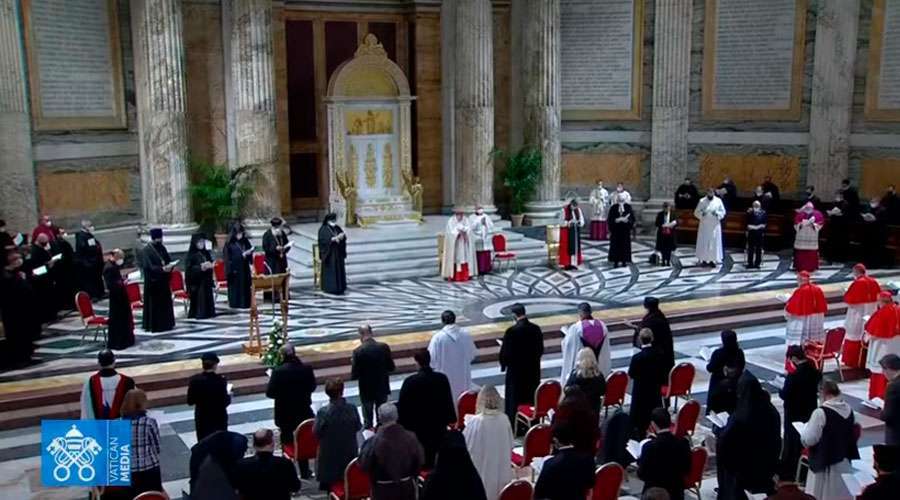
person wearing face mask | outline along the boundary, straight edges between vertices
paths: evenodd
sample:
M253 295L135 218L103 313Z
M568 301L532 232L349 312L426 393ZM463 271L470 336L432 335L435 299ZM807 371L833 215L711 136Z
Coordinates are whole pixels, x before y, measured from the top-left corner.
M850 226L852 218L849 215L849 205L843 197L842 192L838 191L835 194L835 199L833 207L827 211L828 217L826 228L827 239L823 250L826 257L830 262L845 262L849 259L850 243L850 238L846 237L850 230Z
M679 210L691 210L695 209L700 199L700 194L690 178L685 178L682 184L677 189L675 193L675 208Z
M55 286L53 269L59 263L59 258L54 259L50 242L46 233L39 233L31 246L28 258L25 263L24 268L35 294L39 299L37 306L37 314L41 323L56 321L60 303Z
M287 254L290 250L290 246L285 228L284 220L279 217L275 217L270 220L271 227L264 233L262 241L265 258L268 274L279 274L287 272L288 268L287 259Z
M461 208L455 208L454 213L448 221L445 230L442 259L440 267L442 277L450 281L468 281L470 277L478 274L478 270L475 264L476 260L475 239L472 234L471 225Z
M723 182L719 185L716 193L720 198L726 210L733 209L737 198L737 186L729 176L725 176Z
M479 274L486 274L491 272L492 268L492 256L493 246L491 241L491 237L493 232L493 223L490 216L486 214L481 206L476 205L474 214L469 216L469 222L476 244L476 257Z
M615 204L622 203L628 204L632 201L632 197L629 191L626 190L623 183L619 182L616 187L611 203Z
M706 197L701 200L694 211L694 215L699 221L696 245L696 257L700 265L714 267L722 261L723 257L721 220L726 216L726 209L721 199L716 196L713 189L708 189Z
M253 246L246 236L245 229L241 223L237 222L231 226L228 240L224 248L223 253L228 289L228 303L231 308L245 309L250 307L251 283L251 274L250 270L252 263Z
M780 198L780 191L777 185L773 181L771 176L766 176L763 183L761 185L763 192L764 196L769 199L773 203L777 203Z
M321 285L324 292L337 295L343 295L347 287L347 281L345 263L347 253L346 248L346 234L337 223L337 217L335 213L327 213L318 232L318 241L321 266Z
M35 310L38 300L23 270L23 260L20 253L13 251L5 253L4 267L0 272L0 315L2 319L6 342L6 346L0 355L3 365L12 368L19 368L28 364L34 348L33 341L39 338L41 333L41 326L38 314Z
M755 200L748 211L747 218L747 254L745 267L748 269L759 269L761 264L762 252L765 231L767 223L767 212L763 209L760 201Z
M900 200L896 193L895 186L892 184L887 187L887 189L880 201L880 205L886 209L887 213L887 223L893 225L900 225Z
M76 287L86 292L95 300L102 298L104 293L103 280L104 260L102 246L93 234L94 228L90 220L82 220L80 231L75 234L75 247L74 260L76 275Z
M199 319L210 318L216 316L214 293L214 261L210 252L211 242L201 233L196 233L192 236L186 259L186 284L190 299L188 314L188 318Z
M608 254L608 258L614 267L625 266L632 262L631 255L631 240L635 219L631 205L627 201L630 197L616 195L613 198L615 202L611 207L609 211L610 229L610 241Z
M812 203L814 210L820 210L821 206L821 201L819 197L815 193L815 187L811 185L806 187L804 200L801 204L805 205L808 203Z
M673 213L668 202L664 202L662 209L656 216L655 225L657 229L655 250L660 253L660 266L671 266L671 256L676 247L675 234L675 227L677 224L677 217Z
M133 316L129 298L126 289L126 283L122 276L122 267L124 263L124 251L115 248L108 256L103 272L103 276L109 295L108 334L107 349L120 350L133 346L135 342Z
M577 199L573 198L563 209L560 228L559 245L559 264L565 269L570 270L574 269L583 262L583 258L581 248L581 236L580 231L584 224L584 218L583 213L579 207Z
M755 188L751 203L760 203L762 209L768 211L771 203L773 199L764 192L764 188L760 185Z
M823 214L815 208L813 202L807 202L795 215L794 220L795 238L793 267L798 272L806 271L813 272L819 268L819 234L825 222Z
M40 217L38 224L33 230L31 236L31 241L33 242L37 240L38 235L43 234L47 236L49 241L55 239L58 233L58 229L53 224L50 216L45 214Z
M608 213L610 206L610 197L609 193L604 187L603 180L598 180L596 187L590 192L590 203L593 207L590 226L590 239L600 241L608 239Z
M862 221L860 229L861 243L861 260L868 267L874 269L889 267L891 263L886 250L888 215L887 209L880 204L880 199L876 197L871 199L869 205L865 208L860 216Z
M172 295L170 287L171 273L175 265L163 243L163 232L161 228L152 228L150 232L150 242L144 246L142 253L141 268L144 281L143 300L144 304L142 322L143 329L148 332L163 332L173 329L175 324Z

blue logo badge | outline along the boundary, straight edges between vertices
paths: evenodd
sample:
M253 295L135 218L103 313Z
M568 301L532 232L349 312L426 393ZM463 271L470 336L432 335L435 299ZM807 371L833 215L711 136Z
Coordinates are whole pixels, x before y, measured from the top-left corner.
M131 462L131 420L125 420L46 420L41 422L41 439L42 443L41 470L42 485L51 487L68 486L130 486Z

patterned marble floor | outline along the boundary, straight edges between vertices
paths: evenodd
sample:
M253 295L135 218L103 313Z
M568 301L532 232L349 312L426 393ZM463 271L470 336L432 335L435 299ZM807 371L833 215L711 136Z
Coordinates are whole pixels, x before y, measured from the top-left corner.
M351 338L360 324L370 323L380 335L386 335L438 328L441 311L455 309L461 324L484 323L508 317L506 311L513 302L525 303L531 317L572 312L578 302L589 301L597 310L640 304L645 296L652 295L667 300L722 296L751 291L796 286L796 274L790 270L790 253L765 255L761 270L744 269L744 253L734 251L727 253L723 263L715 268L698 267L693 247L682 247L677 250L671 268L652 266L647 262L654 243L639 239L633 243L633 264L624 268L612 268L606 260L607 242L585 241L584 250L585 264L575 272L543 267L530 267L493 273L465 283L448 283L438 277L398 280L352 286L344 296L334 296L310 289L297 288L292 291L288 324L289 336L296 345L305 345ZM219 316L205 320L184 319L184 309L176 303L177 328L168 332L152 333L136 329L138 344L117 354L124 366L185 359L213 349L220 354L238 353L247 335L249 318L246 311L228 309L227 304L218 302ZM44 375L76 372L92 368L98 344L81 341L82 327L79 319L71 312L67 317L47 327L36 353L41 362L25 369L0 374L0 382L24 378L37 373ZM849 276L849 267L841 265L825 265L814 275L818 283L845 281ZM900 270L873 271L882 281L900 279ZM271 328L273 318L268 307L262 323L264 332ZM106 313L105 301L96 305L98 314Z
M0 498L33 499L66 499L85 498L84 490L70 489L43 490L40 486L39 427L0 432ZM191 446L196 442L192 409L184 404L151 410L160 425L163 458L161 462L165 489L173 499L179 499L187 487L188 464ZM771 380L781 372L784 340L782 325L763 328L745 328L738 331L741 345L745 351L749 369L762 381ZM854 468L870 471L872 464L872 444L882 442L884 429L878 413L861 405L867 389L866 380L839 382L846 399L851 403L864 430L860 446L861 460L854 462ZM272 401L258 395L237 397L229 408L230 430L249 434L261 427L273 428ZM718 346L718 331L677 338L675 346L677 360L693 363L698 371L692 390L695 398L705 404L708 380L704 362L698 354L702 346ZM496 384L502 394L504 379L496 364L480 364L473 367L474 384ZM557 355L548 355L542 360L543 378L559 378L561 361ZM707 465L702 488L703 498L714 498L715 478L714 458ZM627 346L613 349L613 369L626 369L633 350ZM694 438L695 446L705 442L711 434L709 421L701 420ZM306 481L300 498L308 500L324 499L312 481ZM625 492L639 497L642 485L635 477L634 471L629 471ZM351 401L358 405L358 389L354 382L349 382L345 393ZM313 406L317 409L328 400L320 387L313 397ZM403 376L391 378L392 398L396 400ZM780 412L782 406L775 387L765 384ZM841 320L830 320L826 327L838 326ZM827 373L828 378L837 380L836 373Z

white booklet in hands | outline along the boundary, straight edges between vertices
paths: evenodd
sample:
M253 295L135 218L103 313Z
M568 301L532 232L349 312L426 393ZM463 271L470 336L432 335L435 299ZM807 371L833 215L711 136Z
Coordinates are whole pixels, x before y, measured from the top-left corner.
M37 276L41 276L47 274L48 271L46 266L41 266L32 270L32 275Z
M699 351L699 355L703 360L708 361L711 359L712 354L713 350L708 346L703 346Z
M780 293L775 295L775 299L781 302L786 304L789 300L791 296L785 293Z
M228 383L226 386L226 390L229 395L233 394L233 390L234 386L233 383Z
M126 279L129 281L140 281L141 277L141 273L138 269L134 271L127 274Z
M875 481L875 478L868 473L863 471L856 471L853 473L845 473L841 474L841 478L846 486L851 496L855 498L861 495L864 489Z
M791 423L791 424L799 434L803 434L808 423L796 421Z
M773 379L768 382L771 385L779 389L783 389L785 382L785 378L781 376L775 376Z
M60 260L64 257L63 256L60 252L60 254L56 254L51 257L51 261L55 262Z
M170 270L175 268L180 261L181 260L177 259L173 261L172 261L164 266L164 268L166 268Z
M884 406L884 400L879 397L875 397L870 400L866 400L862 401L863 405L876 410L883 410Z
M717 412L712 412L706 416L707 420L713 423L716 427L723 428L725 427L730 416L728 412L723 412L715 413Z
M639 459L641 455L643 446L650 441L650 437L639 442L635 440L629 440L626 445L626 449L635 459Z
M283 246L283 251L287 251L289 249L293 246L293 241L289 241L286 245Z

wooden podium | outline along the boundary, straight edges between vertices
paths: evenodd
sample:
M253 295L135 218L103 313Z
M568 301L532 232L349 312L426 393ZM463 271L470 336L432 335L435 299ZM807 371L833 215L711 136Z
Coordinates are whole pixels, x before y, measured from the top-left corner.
M253 275L251 279L252 285L250 311L250 326L248 342L244 344L244 353L261 356L269 339L262 339L259 317L259 310L257 299L260 292L271 292L273 299L271 311L274 320L275 316L275 297L278 297L281 313L281 321L284 331L285 340L287 340L288 307L289 273L267 275Z

